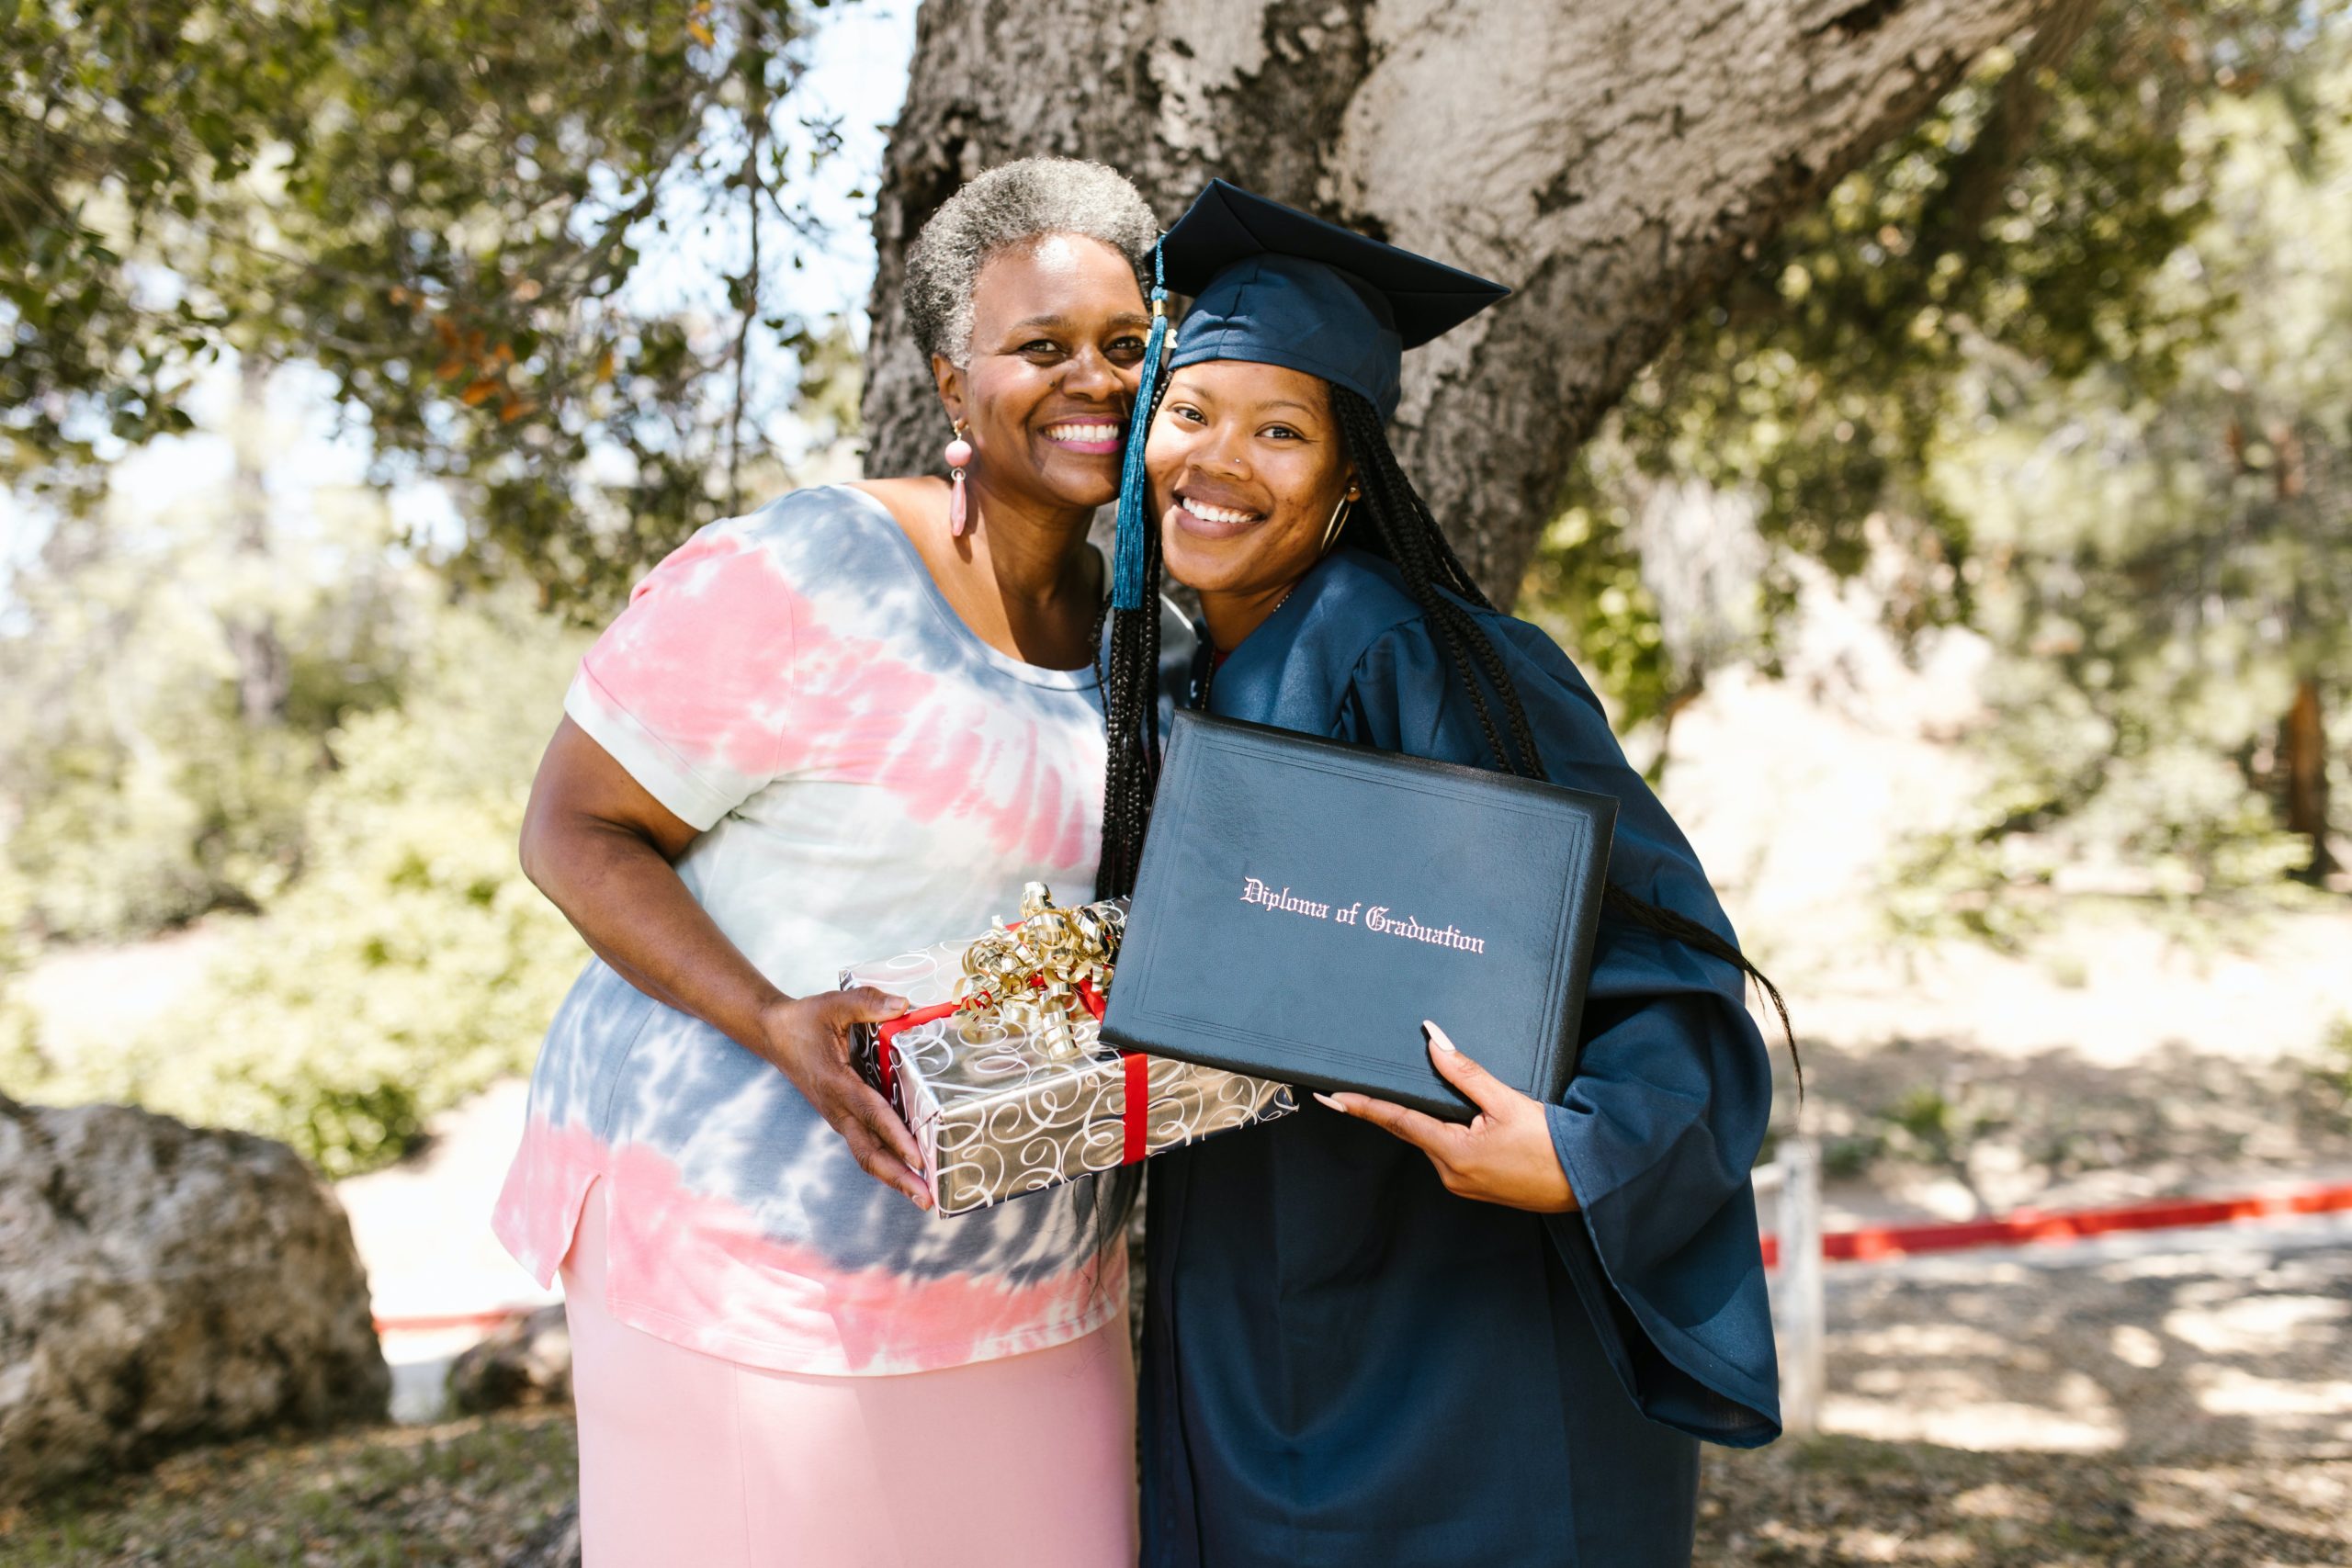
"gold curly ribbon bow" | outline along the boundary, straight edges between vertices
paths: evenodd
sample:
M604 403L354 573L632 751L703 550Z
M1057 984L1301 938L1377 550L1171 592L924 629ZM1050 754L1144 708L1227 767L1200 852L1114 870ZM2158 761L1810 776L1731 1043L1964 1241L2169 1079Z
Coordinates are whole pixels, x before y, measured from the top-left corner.
M956 1004L967 1016L958 1027L967 1043L984 1043L974 1032L975 1025L991 1018L1007 1029L1027 1033L1048 1059L1064 1059L1079 1054L1070 1021L1081 984L1091 984L1098 995L1107 995L1125 925L1125 912L1107 901L1066 909L1054 904L1047 886L1034 881L1024 886L1019 923L1008 929L1001 919L991 921L991 931L967 946L956 991Z

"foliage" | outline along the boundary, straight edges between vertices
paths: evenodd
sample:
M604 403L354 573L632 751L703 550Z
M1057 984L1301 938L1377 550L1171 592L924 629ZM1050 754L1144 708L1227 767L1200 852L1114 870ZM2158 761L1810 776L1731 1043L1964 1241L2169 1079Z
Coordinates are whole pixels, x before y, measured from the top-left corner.
M2161 295L2228 300L2211 339L2177 349L2177 377L2153 394L2108 367L2064 383L2012 383L1999 418L1949 440L1934 479L1951 506L1972 516L1980 549L1976 622L2007 651L1985 694L2001 720L1986 738L1998 780L1973 837L2004 857L2007 880L2050 884L2064 866L2120 890L2177 895L2270 884L2312 859L2312 845L2288 838L2267 794L2283 770L2279 720L2302 681L2339 711L2352 689L2352 383L2337 357L2309 352L2352 327L2352 59L2339 51L2318 82L2329 111L2315 140L2271 103L2222 100L2190 124L2190 141L2211 151L2213 217L2168 262L2155 287Z
M1657 603L1643 577L1643 558L1623 530L1611 526L1595 505L1582 501L1569 505L1545 531L1521 597L1521 610L1577 650L1578 664L1598 690L1608 694L1623 722L1634 723L1665 713L1673 699L1675 672Z
M2346 1111L2352 1114L2352 1019L2339 1018L2331 1025L2322 1045L2323 1066L2321 1073L2341 1095Z
M2075 50L2063 12L2042 50L2021 58L1998 51L1927 119L1837 186L1822 208L1793 221L1649 369L1624 404L1624 438L1643 468L1757 493L1768 538L1851 575L1871 555L1864 526L1874 513L1899 514L1924 565L1910 599L1889 606L1897 626L1917 628L1963 614L1970 520L1939 504L1924 485L1962 374L1991 354L2061 381L2106 367L2151 389L2176 377L2179 348L2210 333L2220 299L2180 297L2157 287L2164 265L2211 214L2211 153L2180 134L2196 106L2275 83L2303 40L2289 25L2303 9L2290 3L2189 8L2143 3L2105 8ZM2298 78L2274 91L2303 103Z
M356 715L328 736L340 766L312 792L302 818L308 873L272 899L266 915L240 924L200 995L152 1033L98 1059L19 1061L9 1076L13 1092L52 1100L128 1100L197 1122L238 1126L287 1141L331 1175L345 1175L401 1155L433 1114L496 1078L528 1067L545 1024L584 956L567 924L521 876L514 852L526 784L557 710L579 640L508 596L441 611L398 705Z
M1535 602L1588 633L1594 672L1630 723L1668 717L1730 656L1775 667L1775 627L1793 604L1797 558L1883 581L1885 620L1904 639L1956 621L1990 635L1997 652L1986 694L1997 784L1976 820L1928 849L1897 885L1911 918L1952 913L1986 934L2014 936L2019 911L1994 907L2004 886L2050 884L2064 865L2139 891L2178 894L2272 882L2303 858L2266 795L2278 766L2274 729L2300 680L2317 682L2330 708L2352 697L2352 379L2338 355L2309 352L2352 326L2346 25L2298 4L2251 0L2199 8L2132 3L2100 10L2071 55L2064 38L1990 62L1930 117L1770 245L1645 374L1585 462L1530 581ZM1662 487L1696 484L1734 502L1726 535L1751 519L1763 555L1747 587L1753 631L1744 646L1705 637L1669 592L1679 552L1655 549L1644 525Z
M429 474L447 484L470 528L461 567L531 574L553 598L595 608L610 603L641 565L746 493L763 419L789 391L788 356L763 372L763 349L809 344L808 328L775 304L774 269L798 265L796 180L838 141L833 126L786 121L805 7L789 0L715 6L711 0L288 0L266 7L204 0L64 0L14 7L0 85L0 479L30 480L72 509L99 493L107 458L158 434L187 430L205 369L226 350L266 364L317 363L371 444L381 477ZM659 265L687 244L727 257L724 299L662 297Z
M30 1056L38 1028L30 1010L14 989L15 980L26 966L27 957L21 936L28 891L22 880L5 861L0 859L0 1064ZM0 1081L0 1092L6 1092L8 1084Z
M348 716L389 703L429 628L419 583L402 583L384 548L391 525L372 497L329 492L276 531L232 517L232 489L193 489L157 517L133 522L112 514L63 520L40 556L10 581L11 614L0 623L0 823L9 866L28 884L25 914L40 935L77 939L121 937L176 924L218 908L255 908L301 869L305 799L313 778L334 762L327 737ZM238 649L258 657L265 632L266 671L248 670ZM266 692L248 693L248 675L265 676Z

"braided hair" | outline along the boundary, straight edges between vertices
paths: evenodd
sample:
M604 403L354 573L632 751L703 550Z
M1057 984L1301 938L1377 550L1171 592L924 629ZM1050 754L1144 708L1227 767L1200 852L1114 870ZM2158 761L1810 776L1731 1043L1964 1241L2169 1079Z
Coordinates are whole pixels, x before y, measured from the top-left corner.
M1159 592L1163 575L1161 540L1157 520L1147 518L1141 536L1145 592L1138 608L1110 610L1111 635L1097 671L1103 695L1107 747L1102 846L1095 896L1100 900L1132 893L1159 772L1160 753L1158 721L1159 670L1161 648ZM1148 406L1131 411L1138 430L1148 427L1165 394L1169 378L1159 377Z
M1350 517L1340 537L1391 562L1434 631L1447 660L1459 674L1489 752L1502 771L1531 779L1546 778L1531 724L1503 658L1474 613L1497 608L1478 586L1395 457L1378 412L1370 400L1350 389L1329 386L1333 412L1372 526L1363 530ZM1112 897L1133 891L1159 766L1157 712L1159 626L1155 609L1114 612L1103 683L1110 754L1097 897ZM1611 881L1603 891L1604 914L1731 964L1762 991L1779 1019L1803 1096L1803 1071L1786 1004L1776 984L1720 933L1699 921L1638 897ZM1157 526L1147 529L1146 573L1155 598L1163 570ZM1159 396L1135 417L1148 421L1157 413Z

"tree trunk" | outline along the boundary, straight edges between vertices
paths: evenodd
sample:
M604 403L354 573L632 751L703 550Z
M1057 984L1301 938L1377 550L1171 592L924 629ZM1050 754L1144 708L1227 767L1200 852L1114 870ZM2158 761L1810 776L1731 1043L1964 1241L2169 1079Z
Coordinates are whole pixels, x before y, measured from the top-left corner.
M242 363L240 404L233 437L235 469L231 498L240 578L257 592L230 598L221 626L236 666L240 714L246 725L259 729L284 722L291 692L291 669L270 604L270 517L265 474L269 461L269 420L266 399L270 370L258 355L247 355Z
M1515 591L1579 444L1684 315L1781 224L1928 108L1985 50L2082 8L2075 0L923 0L906 104L890 141L875 222L879 256L864 409L871 473L936 472L944 427L898 300L907 242L961 182L993 164L1036 152L1092 157L1125 170L1170 220L1212 174L1516 287L1514 297L1409 359L1394 437L1402 459L1482 582L1506 602Z
M2319 883L2338 869L2329 845L2329 811L2326 745L2319 682L2308 675L2299 681L2292 704L2281 726L2282 772L2286 789L2286 817L2288 831L2309 838L2312 855L2302 875Z

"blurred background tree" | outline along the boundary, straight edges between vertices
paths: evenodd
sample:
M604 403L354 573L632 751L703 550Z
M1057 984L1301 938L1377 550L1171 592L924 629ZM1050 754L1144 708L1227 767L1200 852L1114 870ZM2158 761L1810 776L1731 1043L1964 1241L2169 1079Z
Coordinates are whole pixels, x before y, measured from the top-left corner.
M0 366L0 475L67 510L86 509L124 446L186 429L205 370L231 354L254 376L298 361L330 376L334 406L366 438L379 479L437 480L463 525L445 570L530 577L552 602L597 615L649 560L765 485L759 427L789 400L812 328L784 305L778 279L801 263L806 174L837 145L837 126L786 112L803 62L803 23L825 0L557 0L520 6L503 0L290 0L263 7L200 0L70 0L11 12L0 107L0 321L12 340ZM702 299L677 288L679 246L695 245L724 298Z
M379 598L403 649L396 700L354 709L307 744L331 750L334 764L322 777L283 780L295 798L274 826L300 874L276 876L255 894L262 918L222 924L203 980L164 1018L130 1037L63 1044L11 1033L0 1015L0 1085L51 1099L132 1101L204 1123L239 1126L287 1141L333 1175L346 1175L404 1153L432 1115L499 1077L526 1069L547 1021L586 955L562 918L520 874L514 857L524 792L586 636L538 611L530 594L505 589L451 604L432 574L415 566L386 572ZM182 846L167 830L179 818L146 800L66 795L49 814L75 831L31 887L143 888L151 864L168 863ZM209 715L166 746L187 766L229 768L243 738L232 716ZM205 685L186 671L164 671L183 697ZM111 829L119 817L145 834L124 846ZM113 931L146 931L132 916Z
M1976 824L1922 845L1913 904L1946 910L1955 891L2047 887L2062 865L2098 864L2116 890L2181 893L2271 885L2287 866L2313 880L2333 871L2343 749L2327 750L2324 719L2347 699L2352 544L2344 472L2352 421L2341 364L2352 292L2352 95L2344 18L2300 4L2125 4L2097 12L2079 48L1997 58L1760 254L1646 371L1585 457L1530 578L1531 606L1568 629L1627 724L1663 730L1725 662L1771 663L1807 569L1871 580L1890 628L1904 638L1954 624L1982 631L1997 649L1979 744L1995 755L1999 784Z
M836 121L796 107L809 22L824 4L644 0L215 3L76 0L10 11L0 81L0 461L14 502L0 569L1 990L45 942L141 939L219 911L262 916L228 932L199 996L148 1037L77 1049L0 1017L0 1078L19 1092L120 1098L283 1136L337 1173L397 1155L451 1097L523 1066L581 950L513 863L521 797L580 642L569 624L602 619L641 569L706 523L780 489L778 422L821 446L854 412L855 360L847 321L797 314L791 280L816 251L809 178L840 144ZM325 444L356 457L359 485L289 479L288 453Z

